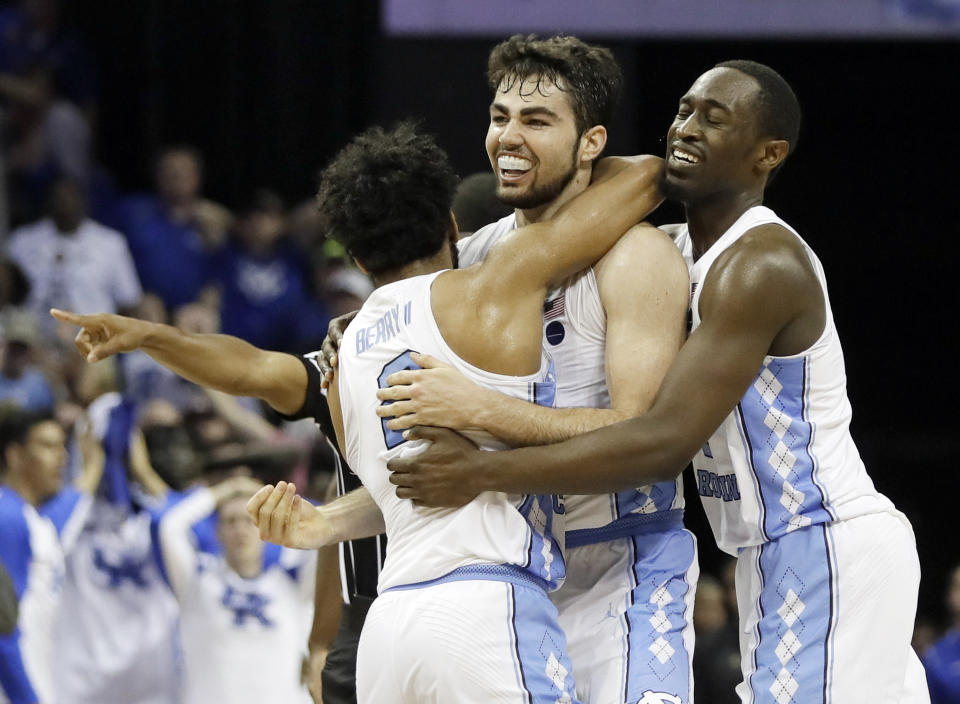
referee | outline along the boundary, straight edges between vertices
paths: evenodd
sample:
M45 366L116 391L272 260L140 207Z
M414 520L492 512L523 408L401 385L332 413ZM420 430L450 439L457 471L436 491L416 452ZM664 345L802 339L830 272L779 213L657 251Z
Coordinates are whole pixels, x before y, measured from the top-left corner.
M304 675L316 704L356 704L356 655L361 630L368 611L377 594L378 577L386 554L386 535L380 535L319 549L318 556L314 620L309 641L309 654ZM301 410L288 418L313 418L327 438L335 457L336 495L341 496L362 486L360 480L350 469L332 440L335 434L326 399L321 390L321 374L316 359L318 352L300 357L308 373L307 393ZM322 668L318 682L316 671Z

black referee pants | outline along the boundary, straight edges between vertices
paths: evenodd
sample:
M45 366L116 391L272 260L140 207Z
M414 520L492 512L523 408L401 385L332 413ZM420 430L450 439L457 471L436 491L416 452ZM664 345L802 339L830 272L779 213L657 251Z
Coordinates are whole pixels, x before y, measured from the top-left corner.
M356 662L359 639L365 618L373 600L354 596L351 604L343 604L341 619L337 635L329 653L321 675L323 691L322 699L324 704L356 704Z

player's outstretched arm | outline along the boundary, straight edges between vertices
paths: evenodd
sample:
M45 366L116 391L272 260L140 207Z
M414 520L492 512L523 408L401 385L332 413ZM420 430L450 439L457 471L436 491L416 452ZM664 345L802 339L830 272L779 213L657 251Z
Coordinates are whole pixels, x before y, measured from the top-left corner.
M316 507L303 500L296 492L295 484L280 481L276 486L265 485L248 502L247 509L260 531L261 539L292 548L315 549L347 540L353 540L384 533L383 515L365 488L358 489L321 507Z
M665 374L685 337L689 279L682 256L668 236L649 225L640 225L629 231L595 267L600 296L606 313L606 377L611 400L611 408L549 408L516 399L477 386L453 368L427 356L415 355L414 360L422 369L399 371L387 378L389 386L378 391L378 398L394 402L377 407L378 416L389 418L388 427L401 430L424 424L461 430L481 428L512 446L550 444L638 415L649 408Z
M57 319L81 327L74 344L82 356L92 363L115 354L141 349L157 361L191 382L231 394L260 398L282 413L293 414L303 405L307 381L306 371L295 356L260 349L238 338L226 335L189 333L172 326L111 314L81 315L52 308L51 315Z

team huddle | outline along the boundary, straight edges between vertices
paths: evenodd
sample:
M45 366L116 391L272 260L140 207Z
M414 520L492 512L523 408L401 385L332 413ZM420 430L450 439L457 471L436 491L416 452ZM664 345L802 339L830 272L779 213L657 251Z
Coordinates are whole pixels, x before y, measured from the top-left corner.
M313 549L386 531L387 553L357 650L357 702L477 702L687 704L693 701L693 606L699 572L696 540L683 524L682 472L690 465L717 543L736 558L742 680L736 690L742 702L929 702L922 665L910 646L920 573L912 530L906 518L873 486L850 435L844 364L822 266L802 236L762 203L767 185L797 145L801 107L781 75L754 61L726 61L702 73L680 99L663 156L601 157L623 79L611 52L571 37L513 37L495 47L489 58L490 118L486 144L500 199L516 212L461 239L451 206L457 181L444 150L412 124L368 130L343 149L323 172L317 202L329 231L377 286L342 334L334 369L317 354L295 356L261 350L234 338L189 333L132 318L53 311L55 317L81 326L76 345L90 361L137 348L201 386L262 399L287 417L329 415L331 439L364 486L318 509L302 499L290 483L263 487L246 506L264 538L291 548ZM656 228L644 221L665 197L684 206L686 223Z

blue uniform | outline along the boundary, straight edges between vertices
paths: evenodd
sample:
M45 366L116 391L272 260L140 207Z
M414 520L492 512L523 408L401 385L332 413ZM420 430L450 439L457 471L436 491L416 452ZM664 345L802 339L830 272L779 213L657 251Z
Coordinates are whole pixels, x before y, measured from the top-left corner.
M37 510L13 490L5 486L0 488L0 560L11 577L19 605L17 628L12 634L0 637L0 702L17 704L54 701L54 629L58 617L65 573L64 551L73 546L89 506L90 498L72 489L65 489Z

